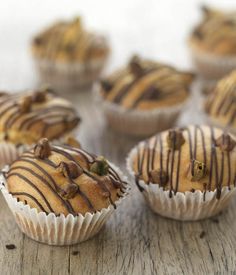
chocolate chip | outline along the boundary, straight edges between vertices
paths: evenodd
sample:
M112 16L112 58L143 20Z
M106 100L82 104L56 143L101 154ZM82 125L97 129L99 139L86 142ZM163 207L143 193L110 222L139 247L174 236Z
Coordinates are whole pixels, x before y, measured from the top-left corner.
M113 87L112 83L108 80L103 79L99 81L101 82L100 83L102 88L105 92L109 92Z
M67 162L60 162L60 163L57 169L66 177L69 178L74 179L78 177L83 174L83 169L77 165L74 161L71 161Z
M69 184L63 184L65 185L61 186L61 189L59 193L62 194L60 195L66 199L70 199L74 198L77 193L79 188L76 184L72 183L67 183Z
M173 150L179 150L184 143L185 143L185 139L181 130L169 130L167 137L167 143L169 148Z
M129 63L129 67L131 72L134 76L139 77L144 74L144 70L142 66L141 61L139 57L135 55L135 56L132 57Z
M167 173L164 171L160 169L156 169L158 170L154 170L150 171L150 176L152 183L154 183L158 184L162 187L166 186L166 185L168 182L168 178L169 178Z
M34 150L34 155L39 158L43 159L49 157L49 156L51 153L51 148L49 142L47 138L43 138L35 145Z
M236 144L236 141L228 134L222 134L217 140L216 138L215 144L218 148L219 146L222 151L224 151L229 152L233 150Z
M17 249L15 248L17 247L13 244L8 244L4 246L9 250Z
M31 96L25 96L22 101L19 105L19 109L20 113L26 113L30 111L31 109L32 100Z

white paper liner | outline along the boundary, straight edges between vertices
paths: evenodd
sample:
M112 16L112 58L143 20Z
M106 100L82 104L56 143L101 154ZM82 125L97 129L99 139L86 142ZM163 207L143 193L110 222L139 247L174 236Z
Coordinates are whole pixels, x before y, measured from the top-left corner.
M102 71L106 63L107 56L100 58L95 59L92 61L85 63L61 63L43 59L34 56L34 60L35 66L40 78L43 83L48 83L59 92L64 92L77 91L90 85L98 78Z
M213 54L205 52L204 52L191 43L189 43L190 47L190 54L191 52L193 62L200 75L207 79L214 79L216 80L221 78L232 71L232 70L236 69L236 56L234 57L225 56L227 57L219 56L217 56Z
M87 212L84 216L79 213L76 217L71 214L65 216L62 214L58 217L53 213L47 214L43 212L38 212L36 208L31 208L15 198L8 192L5 177L1 173L0 178L1 183L0 188L7 203L15 218L16 222L23 233L24 233L33 240L51 245L70 245L79 243L91 238L99 232L107 220L114 211L115 209L113 205L103 209L93 214ZM125 183L123 196L114 203L117 207L128 194L129 188ZM110 163L112 167L119 175L123 181L127 182L127 178L123 174L117 167ZM10 167L6 167L3 171L7 171Z
M147 184L143 181L139 181L140 186L144 189L141 193L142 193L147 203L153 211L157 213L162 216L177 220L186 221L194 221L203 219L211 217L216 215L226 208L231 200L236 194L236 188L232 185L231 190L227 187L223 187L222 190L220 199L216 199L216 190L203 192L197 189L195 192L178 192L170 198L169 195L169 190L165 190L157 184L152 184L154 183ZM132 177L135 178L135 174L132 168L132 161L134 157L137 153L137 147L134 147L128 155L127 160L127 169Z
M99 87L96 83L93 90L95 98L101 105L107 121L112 128L117 131L131 136L138 137L147 137L164 130L170 128L174 125L178 118L182 110L184 110L189 101L188 99L181 103L177 105L169 107L155 109L146 111L134 110L128 110L117 104L104 100L100 94Z

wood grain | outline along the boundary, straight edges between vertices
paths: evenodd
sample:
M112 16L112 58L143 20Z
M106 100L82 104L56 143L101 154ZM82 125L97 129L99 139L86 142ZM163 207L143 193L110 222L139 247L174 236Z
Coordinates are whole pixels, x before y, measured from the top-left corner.
M216 218L198 222L178 222L163 218L151 212L144 202L137 188L132 184L131 194L117 210L100 233L92 239L83 243L69 247L53 247L38 243L23 235L18 228L4 200L0 196L0 221L1 225L0 246L0 266L1 274L110 274L231 274L236 274L236 215L235 211L236 201L232 202L228 210ZM90 92L86 92L78 94L66 94L67 98L76 104L83 120L78 136L83 146L89 151L104 155L125 170L125 156L138 141L113 132L106 125L99 107L93 101ZM194 97L188 109L181 119L180 124L190 122L200 122L201 118L196 107L199 97L195 91ZM15 244L17 249L11 250L5 249L5 244ZM206 236L199 237L204 231Z

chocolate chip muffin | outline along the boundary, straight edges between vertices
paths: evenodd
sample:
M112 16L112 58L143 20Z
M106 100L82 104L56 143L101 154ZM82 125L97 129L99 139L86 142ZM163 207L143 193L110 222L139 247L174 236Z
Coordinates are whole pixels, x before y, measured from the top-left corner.
M228 73L232 70L236 68L236 39L235 35L236 29L236 11L225 11L213 9L205 6L202 9L203 15L203 19L201 23L196 26L191 34L189 41L190 48L193 55L193 59L200 74L207 78L217 79L223 76Z
M147 136L166 128L170 127L177 119L183 107L183 105L190 96L190 87L194 77L193 73L180 71L168 65L144 59L134 55L131 59L126 67L115 72L106 78L100 81L96 92L98 96L103 103L104 109L108 122L114 129L127 134L139 136Z
M212 90L212 91L208 96L205 102L205 111L207 115L208 121L214 125L217 125L223 128L227 128L234 133L236 133L236 70L235 70L219 81Z
M35 91L29 91L21 93L11 93L1 92L0 97L0 145L2 154L0 158L1 166L9 163L17 157L20 150L35 143L42 137L46 137L50 140L55 140L63 138L74 130L78 126L80 119L71 103L59 97L50 89L42 89Z
M209 217L215 215L227 206L230 198L235 195L236 175L236 139L232 135L217 128L213 128L209 126L200 126L196 125L177 129L172 129L161 133L141 143L134 148L129 155L128 160L128 168L130 172L135 178L137 186L142 193L152 209L163 216L181 220L197 220Z
M45 82L49 83L58 89L67 92L71 89L84 87L92 83L99 75L105 64L109 51L108 44L104 36L85 30L80 17L77 17L69 21L59 21L54 24L35 36L32 42L32 50L33 56L36 62L36 67L42 80Z
M122 197L124 197L126 190L126 183L123 176L120 171L107 161L104 157L91 154L80 148L79 143L75 148L68 145L51 145L47 139L43 138L37 143L33 149L24 153L12 164L4 175L4 179L5 185L3 193L8 202L10 208L14 207L15 218L22 231L34 239L52 244L71 244L88 238L98 232L106 220L116 207ZM52 216L54 220L55 233L52 237L50 233L53 228L49 224ZM65 229L64 236L60 238L60 226ZM34 211L35 217L30 216ZM30 225L37 229L35 232ZM41 221L40 216L44 217Z

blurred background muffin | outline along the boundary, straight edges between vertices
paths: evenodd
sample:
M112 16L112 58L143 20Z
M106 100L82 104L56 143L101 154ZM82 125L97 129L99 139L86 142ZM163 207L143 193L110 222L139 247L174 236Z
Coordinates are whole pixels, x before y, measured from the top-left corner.
M228 129L234 133L236 133L236 70L235 70L226 76L218 82L207 97L205 101L205 112L207 116L209 123L220 126L220 127Z
M184 107L184 104L190 95L190 87L194 78L193 74L189 72L183 72L178 70L171 66L153 61L141 58L137 56L133 56L126 67L116 71L109 76L101 80L97 88L96 93L101 101L104 111L106 117L108 122L112 128L123 133L135 136L149 136L154 133L170 127L175 123Z
M1 92L0 97L0 167L9 164L17 158L19 154L28 147L35 144L40 138L45 137L52 141L63 140L75 130L79 124L80 118L71 103L64 99L59 97L50 89L40 89L42 90L29 91L18 93L9 93Z
M195 27L189 39L189 44L192 55L193 60L195 64L196 68L201 76L208 79L217 79L223 76L228 73L232 70L236 68L236 10L225 11L221 10L217 10L210 7L202 6L203 17L202 22Z
M67 92L71 89L76 89L85 87L91 85L99 76L106 62L109 52L109 47L106 38L103 36L86 30L83 25L80 17L77 17L69 21L61 21L57 22L45 30L35 36L32 42L32 53L35 61L36 67L42 81L48 83L59 90Z

